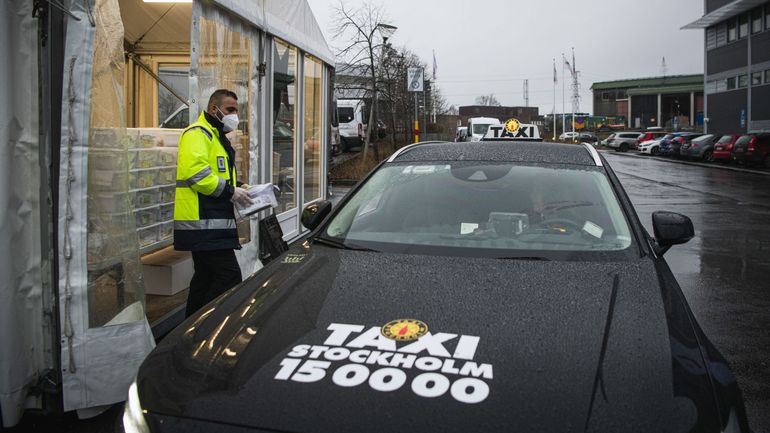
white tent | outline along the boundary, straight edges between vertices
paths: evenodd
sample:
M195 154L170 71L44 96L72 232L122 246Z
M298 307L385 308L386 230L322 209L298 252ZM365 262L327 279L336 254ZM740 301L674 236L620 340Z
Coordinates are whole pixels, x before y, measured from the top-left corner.
M140 39L142 29L121 22L142 23L157 19L157 10L139 0L66 0L63 70L62 83L61 107L38 107L38 89L45 84L37 81L39 45L37 21L32 16L32 3L27 0L7 0L0 5L0 23L11 38L0 38L0 53L15 60L0 66L4 79L0 84L0 97L6 102L0 112L0 172L10 187L0 191L0 245L7 251L0 259L0 400L3 425L15 425L26 407L41 407L43 399L30 397L29 389L43 379L45 370L58 369L59 384L64 410L81 410L87 416L89 410L122 401L138 367L155 343L144 312L141 278L135 279L138 247L124 249L115 262L118 279L131 280L126 290L135 292L135 301L122 305L110 319L97 323L89 315L89 247L97 241L89 236L89 177L98 175L89 168L89 155L99 149L97 137L100 132L119 142L122 119L115 120L117 125L106 131L95 130L107 108L121 111L122 91L115 83L123 57L123 41ZM277 36L332 66L335 60L305 0L214 0L215 7L195 1L192 14L231 14L255 29L249 33ZM190 39L189 30L190 13L180 9L163 17L167 25L144 36L142 47L151 50L177 49ZM60 163L53 173L41 172L39 137L52 135L45 128L60 131L61 141L52 145ZM47 191L46 180L56 172L60 177L51 180L58 218L50 228L41 218L41 191ZM50 252L59 266L51 273L48 252L41 250L53 231L58 249ZM39 113L46 110L61 113L61 123L41 127ZM49 306L44 305L46 289L59 297ZM58 275L58 281L51 281L51 274Z

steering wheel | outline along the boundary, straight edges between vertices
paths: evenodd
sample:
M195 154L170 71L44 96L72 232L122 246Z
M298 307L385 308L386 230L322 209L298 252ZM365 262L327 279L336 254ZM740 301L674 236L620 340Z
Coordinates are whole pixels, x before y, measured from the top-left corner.
M576 232L581 232L582 228L579 224L571 220L563 218L548 218L540 222L539 225L551 228L561 227L562 228L569 228Z

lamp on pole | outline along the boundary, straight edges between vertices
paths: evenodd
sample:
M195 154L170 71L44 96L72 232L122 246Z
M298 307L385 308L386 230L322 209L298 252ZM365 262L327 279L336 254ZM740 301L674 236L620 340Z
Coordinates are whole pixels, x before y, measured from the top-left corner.
M382 76L382 70L386 53L388 39L394 34L398 27L383 23L378 23L376 28L383 40L380 59L376 76L378 78ZM373 89L373 95L378 98L372 101L376 108L374 119L370 119L370 122L376 122L372 125L374 128L374 133L377 134L380 110L379 107L379 98L375 89ZM376 80L374 85L377 86Z

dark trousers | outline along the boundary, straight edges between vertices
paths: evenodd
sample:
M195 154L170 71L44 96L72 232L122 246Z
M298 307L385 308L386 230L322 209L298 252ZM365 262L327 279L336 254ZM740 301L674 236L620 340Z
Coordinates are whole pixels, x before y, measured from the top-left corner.
M192 255L194 267L194 274L191 280L186 308L186 317L188 317L205 305L223 293L242 281L241 271L233 249L226 250L202 251L193 251Z

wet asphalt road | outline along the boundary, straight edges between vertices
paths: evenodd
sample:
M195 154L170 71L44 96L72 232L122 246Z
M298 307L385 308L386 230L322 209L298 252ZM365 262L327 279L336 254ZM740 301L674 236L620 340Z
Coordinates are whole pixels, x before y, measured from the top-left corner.
M685 165L652 159L606 152L603 154L620 179L648 232L652 234L651 213L657 210L669 210L687 215L693 220L696 236L688 244L673 247L665 256L704 332L728 360L736 374L746 402L750 426L754 432L770 433L770 176L730 171L716 168Z

